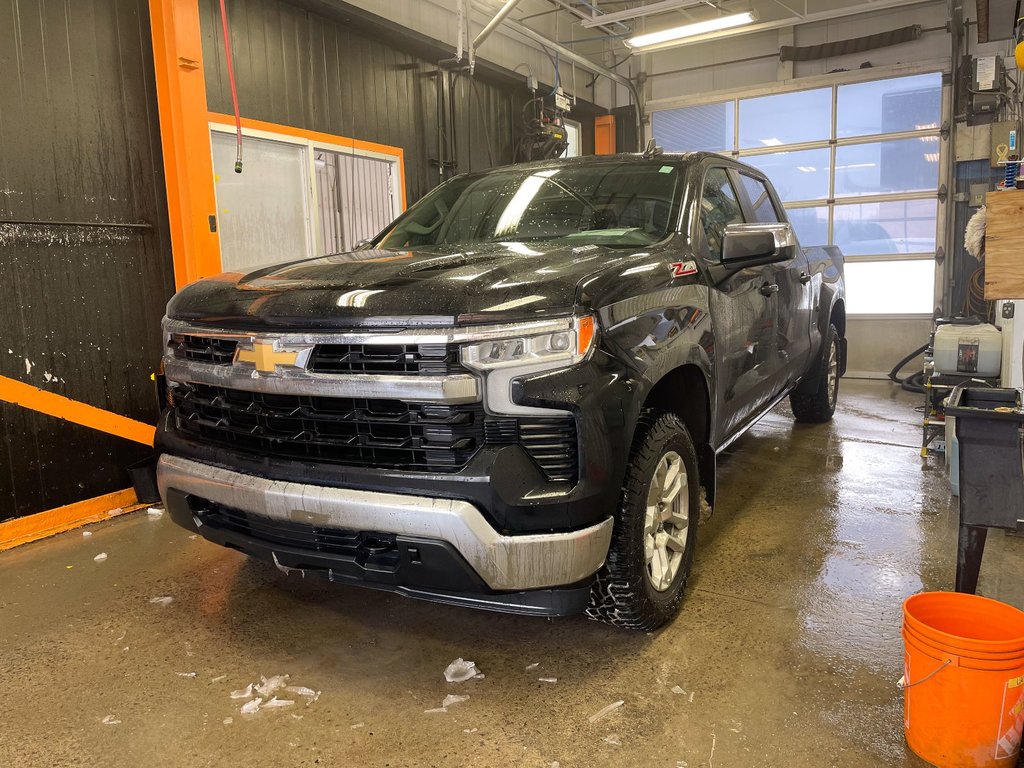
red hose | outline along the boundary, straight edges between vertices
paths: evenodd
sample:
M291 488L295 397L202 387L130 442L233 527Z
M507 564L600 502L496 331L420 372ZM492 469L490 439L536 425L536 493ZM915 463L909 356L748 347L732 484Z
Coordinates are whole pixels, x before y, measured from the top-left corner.
M221 19L229 83L233 106L236 130L236 154L235 173L242 173L242 132L236 85L233 64L233 59L229 33L225 0L220 0Z

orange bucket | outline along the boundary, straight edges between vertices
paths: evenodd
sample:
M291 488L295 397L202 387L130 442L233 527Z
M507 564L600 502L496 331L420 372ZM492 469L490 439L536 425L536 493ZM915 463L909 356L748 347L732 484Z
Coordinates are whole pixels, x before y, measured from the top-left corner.
M976 595L930 591L911 596L903 604L905 654L903 687L906 739L913 752L939 768L1011 768L1017 764L1024 718L1024 612L1009 605Z

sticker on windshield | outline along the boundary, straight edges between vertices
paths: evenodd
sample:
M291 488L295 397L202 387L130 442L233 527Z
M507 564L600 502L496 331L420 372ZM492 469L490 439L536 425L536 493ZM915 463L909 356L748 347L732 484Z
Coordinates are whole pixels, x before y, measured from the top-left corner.
M682 277L692 275L698 272L696 262L691 260L692 261L679 262L675 262L670 265L673 272L673 277Z

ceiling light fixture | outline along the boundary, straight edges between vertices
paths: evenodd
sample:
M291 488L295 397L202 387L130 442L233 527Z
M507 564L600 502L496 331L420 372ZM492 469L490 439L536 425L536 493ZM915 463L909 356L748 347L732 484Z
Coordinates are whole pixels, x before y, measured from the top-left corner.
M746 25L755 22L758 17L751 11L731 15L718 17L699 22L692 23L655 32L639 35L625 40L626 45L636 50L670 47L677 44L684 44L687 38L703 34Z

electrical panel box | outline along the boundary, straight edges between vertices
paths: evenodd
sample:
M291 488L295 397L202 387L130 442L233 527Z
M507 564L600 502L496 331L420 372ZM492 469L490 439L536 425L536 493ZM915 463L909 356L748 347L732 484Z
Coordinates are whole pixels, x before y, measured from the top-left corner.
M997 56L984 56L973 59L969 75L969 91L967 99L967 121L969 125L974 125L993 122L996 118L1001 98L1000 91L1002 87L1004 76L1001 59Z
M1020 159L1020 145L1019 126L1015 120L991 123L990 156L991 167L995 168L1004 165L1009 158L1015 156Z
M570 99L564 92L560 86L554 94L554 103L556 108L564 112L569 111L570 107Z
M1000 62L998 55L977 57L973 61L971 91L994 91L999 87L1000 74L999 70Z

